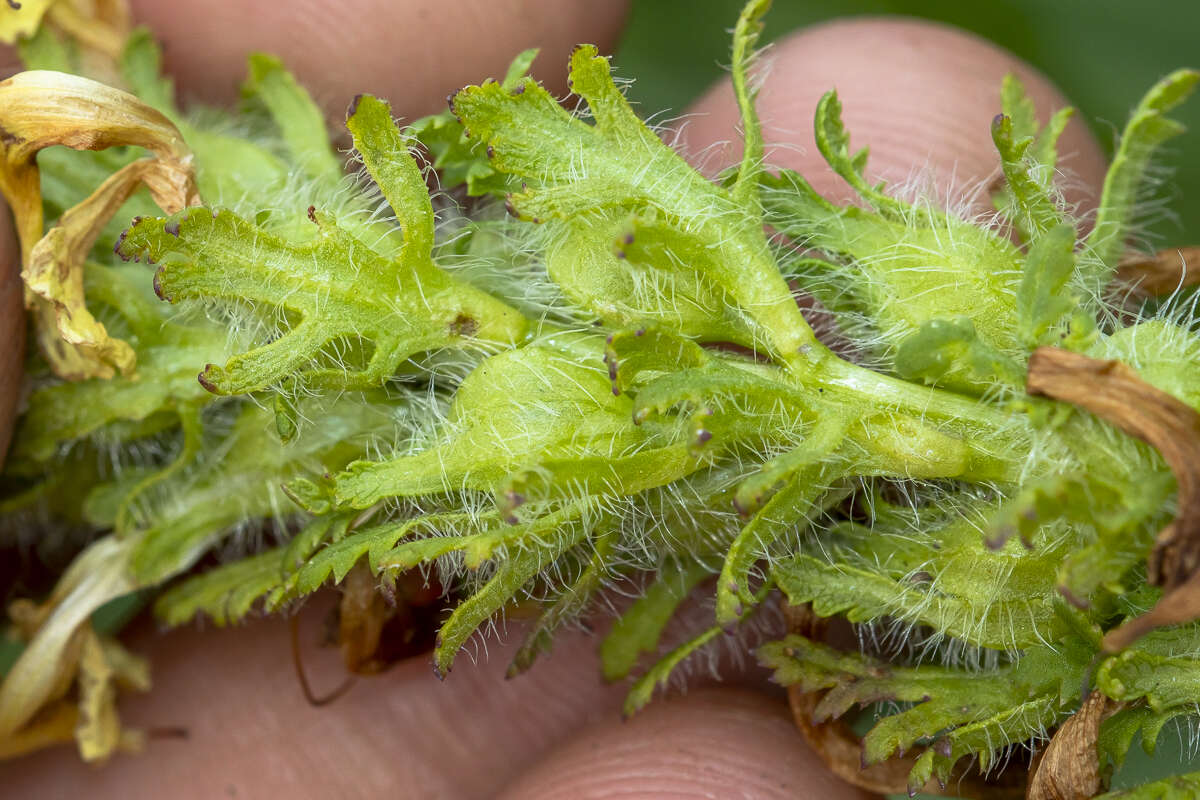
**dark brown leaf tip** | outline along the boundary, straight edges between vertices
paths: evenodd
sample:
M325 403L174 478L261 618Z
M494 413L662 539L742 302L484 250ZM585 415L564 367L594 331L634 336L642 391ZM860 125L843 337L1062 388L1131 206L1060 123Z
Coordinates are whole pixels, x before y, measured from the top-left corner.
M159 299L168 302L172 302L172 298L164 292L162 285L163 267L159 267L154 273L152 283L154 293Z
M207 364L204 370L200 372L197 377L198 381L205 390L213 394L219 394L218 388L210 373L217 371L220 368L213 364Z

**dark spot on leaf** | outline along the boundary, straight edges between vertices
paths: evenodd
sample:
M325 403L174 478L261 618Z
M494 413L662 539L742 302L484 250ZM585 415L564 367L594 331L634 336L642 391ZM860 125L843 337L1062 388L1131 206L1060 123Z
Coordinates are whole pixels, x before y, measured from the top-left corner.
M310 205L307 210L307 214L308 218L311 222L316 223L317 221L315 213L316 210L314 205Z
M164 232L178 238L180 234L180 221L178 220L164 224Z
M459 337L472 337L478 331L479 325L476 319L460 312L450 324L450 329L451 335Z
M525 83L519 84L511 90L511 95L518 96L523 94L526 88Z
M1082 610L1086 610L1090 608L1090 604L1087 600L1080 598L1076 595L1067 587L1063 585L1058 585L1058 590L1065 600L1073 606Z
M6 145L11 146L21 143L23 140L4 127L0 126L0 142L2 142Z
M347 109L346 116L347 121L356 114L359 104L364 95L360 93L355 95Z

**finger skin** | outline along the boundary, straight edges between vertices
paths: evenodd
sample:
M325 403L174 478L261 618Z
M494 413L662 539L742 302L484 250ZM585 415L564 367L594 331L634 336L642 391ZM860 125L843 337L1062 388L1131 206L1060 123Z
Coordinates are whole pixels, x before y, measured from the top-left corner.
M1048 79L1009 53L969 33L938 24L897 18L865 18L821 24L784 39L762 56L766 77L757 104L768 146L767 160L773 165L798 170L820 192L837 201L849 200L851 192L823 161L813 143L813 116L818 100L828 89L837 88L853 150L870 146L867 176L903 185L922 172L955 204L963 191L977 188L997 173L999 163L990 133L991 121L1000 110L1000 85L1009 71L1020 77L1044 121L1067 101ZM694 154L705 150L706 171L714 172L740 157L732 90L727 79L711 89L690 109L681 134L686 148ZM1101 149L1077 113L1059 142L1060 168L1069 172L1067 199L1086 208L1095 205L1106 167ZM969 207L980 211L988 200L985 196Z
M716 689L655 703L627 722L610 721L590 729L558 749L500 793L499 800L538 800L567 797L582 800L619 797L658 798L754 798L758 800L861 800L875 796L848 786L830 774L795 729L785 704L747 690Z
M19 257L8 210L0 201L0 467L2 467L11 437L20 392L25 336L25 325L23 309L22 285L19 276Z
M372 93L391 101L394 114L409 120L445 109L447 94L488 77L501 78L512 58L526 47L543 48L531 71L559 93L565 89L565 64L574 45L591 42L606 50L616 41L628 10L628 0L360 0L332 3L322 0L206 0L132 0L135 20L150 26L164 46L165 63L186 96L218 104L234 101L245 72L246 55L259 50L278 55L329 113L339 116L357 93Z
M603 685L597 667L594 638L580 634L566 635L552 653L518 679L504 680L504 672L521 637L515 631L509 644L499 644L491 633L476 665L465 651L444 683L435 679L427 656L410 659L380 675L360 678L349 692L326 707L312 708L304 700L293 669L287 621L270 619L226 630L183 629L160 635L145 627L128 640L131 648L149 657L154 685L147 695L122 695L120 713L125 724L146 729L180 727L187 729L188 738L152 738L141 756L118 756L101 768L82 764L73 748L64 746L3 765L5 794L14 797L88 797L94 800L163 797L185 800L226 797L347 798L410 797L452 799L488 796L572 731L603 718L617 718L626 687ZM301 616L306 672L315 693L322 694L338 686L346 675L335 650L315 647L332 594L308 602Z

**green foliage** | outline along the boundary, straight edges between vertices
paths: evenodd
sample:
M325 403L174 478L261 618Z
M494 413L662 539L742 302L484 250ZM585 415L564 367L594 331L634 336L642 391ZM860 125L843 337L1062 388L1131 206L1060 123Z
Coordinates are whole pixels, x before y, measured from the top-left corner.
M1020 370L1013 361L980 339L971 318L961 317L954 320L935 319L924 322L919 329L900 344L894 355L894 366L897 373L908 380L921 379L929 383L941 383L981 391L995 384L1019 385L1023 377Z
M452 108L471 135L489 143L494 168L522 179L527 188L508 197L509 207L519 218L536 222L558 220L556 241L550 247L564 251L547 257L549 275L572 301L615 327L637 322L622 312L626 308L637 316L660 314L658 302L678 303L701 298L692 292L715 292L733 307L738 327L788 365L818 346L771 258L758 214L703 178L640 121L611 79L609 63L591 46L579 47L571 57L571 87L587 102L593 125L570 114L543 88L528 78L510 90L494 83L465 89L455 96ZM661 253L653 281L671 283L674 262L685 272L695 270L676 290L647 304L624 261L637 265L651 245ZM607 250L619 242L636 246L642 236L651 239L636 250L594 254L587 269L602 276L582 279L566 265L582 249L598 249L596 218L608 223L633 221L633 231L608 241ZM708 338L723 331L700 330L683 332Z
M810 691L827 690L813 712L816 723L842 715L855 706L886 700L903 703L910 707L882 719L863 737L865 764L875 763L920 744L925 746L909 779L909 790L915 792L932 777L946 783L953 765L963 756L977 754L986 770L998 748L1040 735L1074 708L1092 651L1083 643L1069 640L1028 649L1019 662L978 673L934 666L898 667L855 654L846 655L798 635L760 647L759 654L765 665L776 670L775 681Z
M254 54L249 58L247 79L242 88L243 97L250 103L261 103L282 135L284 147L293 163L315 178L337 180L341 175L341 166L334 154L325 129L323 116L314 102L285 69L279 59L263 54Z
M411 133L432 155L432 165L438 172L441 187L448 190L465 184L468 196L475 197L492 195L502 197L513 187L509 176L493 168L485 146L477 139L469 139L461 122L448 110L439 114L421 118L412 123ZM519 54L513 61L500 85L504 90L515 90L526 76L539 50L529 49Z
M1099 796L1098 800L1186 800L1195 796L1200 789L1200 773L1190 773L1170 777L1129 789L1109 792Z
M1053 332L1077 306L1078 301L1068 293L1067 285L1075 270L1073 251L1077 233L1071 225L1062 223L1044 231L1031 247L1023 265L1022 279L1017 291L1017 313L1020 327L1019 335L1023 343L1030 349L1040 345L1051 344Z
M1005 77L1001 92L1003 114L996 116L992 126L992 137L1000 157L1005 180L1004 192L998 205L1009 213L1014 225L1026 241L1033 241L1062 223L1064 215L1054 194L1053 177L1057 159L1056 142L1074 112L1069 108L1059 109L1040 133L1032 101L1025 93L1024 86L1011 74Z
M709 573L703 564L696 563L666 562L660 570L657 578L643 595L626 610L614 623L612 631L604 639L600 651L604 676L612 682L628 676L643 654L654 652L667 624L674 615L679 605Z
M1149 91L1135 110L1123 132L1111 166L1106 176L1100 203L1093 227L1086 240L1086 249L1091 257L1081 277L1085 288L1098 294L1110 278L1121 255L1134 217L1136 204L1154 152L1162 143L1184 132L1183 126L1165 115L1185 100L1195 89L1200 77L1200 71L1180 70L1164 78Z
M1006 354L1015 349L1015 317L1013 303L1021 254L1012 244L988 229L930 208L928 202L908 203L869 185L863 176L867 151L849 155L849 137L841 123L841 107L835 92L823 97L817 112L818 148L835 172L850 184L868 206L835 206L817 193L804 178L789 170L762 179L766 222L798 245L825 258L802 257L785 260L785 267L829 309L838 312L846 332L891 363L892 351L932 320L968 319L982 344Z
M865 149L853 151L836 92L822 98L815 115L816 149L860 200L839 207L794 172L766 172L751 71L766 1L754 0L734 26L732 78L745 136L744 159L723 186L710 183L637 117L595 47L572 53L569 83L582 102L572 112L526 75L534 51L518 56L506 77L457 92L448 113L399 129L385 101L359 96L345 120L368 183L344 177L318 107L274 58L254 55L239 112L180 113L150 37L134 34L120 63L126 85L177 123L194 152L204 205L162 218L137 194L99 240L86 270L88 302L137 353L137 375L70 384L48 379L33 357L36 385L16 438L0 508L25 523L36 508L54 524L99 529L111 586L91 600L160 588L154 611L173 626L203 614L223 625L285 606L365 565L384 586L412 569L436 577L457 601L442 625L432 659L443 675L472 636L515 603L540 612L509 671L523 671L616 580L643 586L599 647L608 680L635 678L625 710L636 711L690 659L769 604L772 591L822 617L842 616L889 657L841 652L794 634L759 650L781 682L819 693L823 720L884 699L899 704L865 736L868 762L923 747L909 784L947 778L964 758L988 769L1012 746L1041 740L1076 709L1086 688L1129 705L1105 723L1098 748L1106 762L1119 763L1137 733L1152 747L1164 722L1193 711L1200 627L1155 632L1120 655L1101 652L1102 634L1154 604L1157 590L1143 586L1145 558L1172 515L1176 480L1158 453L1109 424L1058 402L1022 396L1030 352L1050 344L1129 364L1147 382L1200 409L1200 347L1192 309L1170 307L1158 315L1103 305L1152 150L1179 128L1163 116L1192 89L1194 73L1177 73L1152 90L1129 124L1089 235L1053 184L1064 111L1039 130L1032 104L1015 78L1005 82L992 132L1004 174L998 230L870 182ZM45 153L40 161L48 219L71 207L137 152ZM813 294L833 316L856 358L815 338L795 293ZM697 629L666 633L689 596L713 596L713 619ZM41 65L75 66L71 45L40 33L25 49ZM412 148L425 146L445 188L484 198L460 209L449 195L433 195ZM28 678L44 666L21 657L15 669ZM225 562L202 572L193 568L213 552ZM94 608L66 608L80 626Z
M143 270L90 264L86 286L91 302L107 307L126 328L140 355L137 379L93 379L81 382L47 384L33 393L25 419L10 456L15 463L52 461L59 448L90 436L121 438L129 437L132 423L156 428L162 418L188 414L210 399L195 379L195 364L218 356L224 349L225 335L214 326L170 319L148 290ZM124 430L114 429L123 422Z
M886 618L913 625L929 626L937 637L949 636L974 647L1014 650L1038 644L1055 627L1055 567L1070 550L1072 542L1059 531L1041 530L1030 551L1014 544L995 550L979 532L979 522L956 514L940 515L931 508L921 513L892 509L870 527L845 522L826 532L822 541L831 552L820 555L798 554L775 564L771 577L794 605L810 603L820 616L843 615L854 623ZM923 528L914 528L919 519Z
M198 298L250 301L299 316L299 321L272 342L233 358L223 367L208 365L200 381L216 394L239 394L266 388L294 378L302 383L363 388L384 382L408 357L438 348L503 346L519 339L525 331L525 318L500 301L452 278L431 262L434 220L424 181L384 103L363 96L347 121L368 170L396 212L405 240L395 259L384 257L322 213L309 209L317 233L305 243L295 243L276 237L227 211L191 209L167 219L144 219L133 226L120 244L119 255L163 263L155 276L155 291L170 302ZM307 153L312 142L294 142ZM279 108L277 114L294 113L294 109Z

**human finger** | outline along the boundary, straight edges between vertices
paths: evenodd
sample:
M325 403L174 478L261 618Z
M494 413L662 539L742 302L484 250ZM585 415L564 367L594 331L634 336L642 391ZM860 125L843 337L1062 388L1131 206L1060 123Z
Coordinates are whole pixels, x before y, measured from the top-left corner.
M969 33L940 24L900 18L867 18L837 21L809 28L779 43L765 55L767 72L757 104L763 122L770 164L799 171L820 192L837 201L849 200L850 190L825 163L813 145L813 112L822 94L836 87L854 150L869 145L868 178L906 186L916 179L928 180L944 199L960 201L998 171L999 162L990 132L992 119L1000 110L1000 81L1010 72L1022 80L1043 122L1057 109L1070 104L1049 79L1008 52ZM728 80L713 87L689 110L680 136L687 150L704 154L704 161L712 170L733 162L740 156L736 109ZM1067 127L1058 145L1067 201L1087 207L1094 204L1106 170L1103 152L1078 113Z
M163 44L165 65L185 95L211 103L227 103L236 98L249 52L264 51L280 57L328 112L339 116L355 94L367 92L389 99L396 115L409 119L445 109L446 95L485 76L500 78L514 55L527 47L542 48L532 73L560 91L565 88L562 67L574 45L587 41L609 49L621 31L629 0L355 0L333 4L319 0L131 0L135 20L148 25Z
M82 763L72 748L65 745L6 764L5 787L14 796L88 796L96 799L169 796L181 798L286 796L296 798L409 796L427 798L487 797L569 733L597 719L617 717L625 688L603 684L596 666L593 638L580 634L563 635L552 653L519 678L505 681L504 672L521 637L514 632L507 644L490 635L474 656L464 651L444 683L435 678L427 657L413 657L378 675L360 678L347 693L328 705L313 708L305 701L293 665L288 620L271 618L224 630L181 629L161 635L145 625L127 640L130 648L150 659L154 686L147 694L121 696L122 724L150 732L146 753L120 756L101 768ZM319 595L301 611L300 641L307 678L318 695L341 684L346 675L336 651L315 648L331 595Z
M854 800L871 796L836 779L805 743L791 721L786 705L771 697L744 689L711 689L656 703L628 721L611 720L593 727L562 746L506 787L499 797L505 800L538 800L553 798L670 797L674 798L729 797L789 800Z

